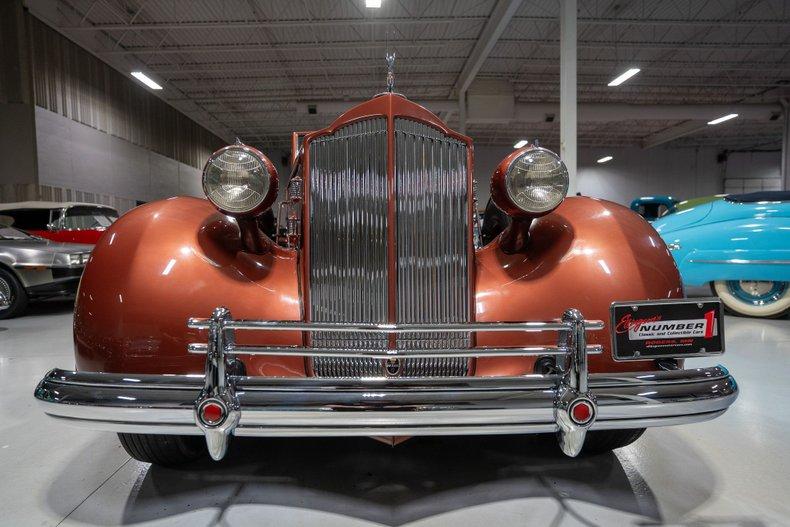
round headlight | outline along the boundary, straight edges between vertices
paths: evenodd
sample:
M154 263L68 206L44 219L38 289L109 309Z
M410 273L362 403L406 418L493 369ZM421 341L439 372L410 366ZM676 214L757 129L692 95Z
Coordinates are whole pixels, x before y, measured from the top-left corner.
M492 182L498 188L492 188L492 195L500 208L512 215L538 216L549 212L557 207L563 200L568 192L569 178L567 168L557 155L549 150L537 147L530 147L515 152L505 159Z
M273 202L277 193L277 173L271 162L260 151L242 144L237 144L220 149L209 158L203 172L203 188L207 197L218 209L229 214L243 215L264 212Z

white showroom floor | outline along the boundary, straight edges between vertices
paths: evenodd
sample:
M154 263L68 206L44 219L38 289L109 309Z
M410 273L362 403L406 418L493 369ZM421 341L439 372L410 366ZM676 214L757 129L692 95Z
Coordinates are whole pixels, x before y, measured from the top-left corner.
M768 321L726 317L727 352L723 359L740 384L741 397L724 416L711 422L649 431L637 443L614 454L567 460L549 443L516 436L414 439L394 448L366 439L255 440L235 441L228 459L220 464L208 462L180 470L152 467L129 459L113 434L72 429L44 417L32 398L34 386L48 368L74 366L71 351L71 305L58 303L37 306L29 316L0 323L0 524L14 526L41 525L320 525L324 526L399 525L505 526L514 525L688 525L753 526L790 524L790 323L787 319ZM695 365L715 362L696 360Z

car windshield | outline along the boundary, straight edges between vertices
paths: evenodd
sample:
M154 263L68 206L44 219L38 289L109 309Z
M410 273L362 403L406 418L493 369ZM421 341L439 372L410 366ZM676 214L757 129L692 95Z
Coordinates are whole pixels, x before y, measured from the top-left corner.
M0 226L0 240L21 240L36 239L36 238L18 229L12 227L6 226Z
M81 206L77 207L72 207L67 210L63 222L64 228L71 230L84 230L106 228L110 226L118 217L117 213L111 209L99 207L94 207Z
M669 209L665 204L659 203L643 203L639 205L639 209L638 213L647 219L653 220L666 215Z

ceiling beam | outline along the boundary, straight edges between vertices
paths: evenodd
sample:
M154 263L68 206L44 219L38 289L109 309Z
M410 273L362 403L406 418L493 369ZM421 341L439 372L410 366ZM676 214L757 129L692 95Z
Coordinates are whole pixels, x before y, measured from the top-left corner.
M99 51L94 52L101 56L128 55L162 55L178 53L192 54L226 52L231 53L273 51L322 51L391 48L397 49L418 48L445 48L449 46L476 44L458 78L457 86L469 85L487 57L496 42L486 39L487 45L482 46L479 39L455 39L398 40L382 41L331 41L316 43L258 44L235 44L149 47L145 46ZM614 49L629 48L633 49L702 50L756 50L769 52L774 51L785 52L790 51L790 42L779 43L767 42L759 43L741 42L657 42L621 41L617 42L599 41L579 41L577 47L581 49ZM559 42L555 40L533 39L500 39L499 42L520 45L537 45L550 48L559 48Z
M642 149L647 149L655 147L685 136L689 135L706 128L708 126L706 120L688 120L647 136L642 139L641 143Z
M392 25L441 24L454 24L466 22L482 22L489 18L477 16L454 16L450 17L397 17L375 18L350 18L319 20L307 20L303 19L262 21L239 20L233 21L169 22L126 24L101 24L72 26L60 26L61 30L79 32L106 31L165 31L215 29L264 29L306 27L380 26ZM623 26L734 27L787 27L790 23L789 19L760 19L756 20L670 19L608 18L579 18L578 23L582 25L597 26ZM512 20L522 23L553 23L557 21L557 16L513 16Z
M229 53L270 51L277 52L302 51L320 51L392 48L396 49L415 48L444 48L450 45L468 45L474 43L475 39L447 39L371 41L343 41L312 43L262 44L231 44L188 46L170 46L154 47L146 46L100 51L96 53L103 56L126 55L146 55L187 54L229 52Z
M501 35L520 6L523 0L498 0L494 7L490 16L482 30L477 41L461 71L453 88L454 92L459 94L466 91Z

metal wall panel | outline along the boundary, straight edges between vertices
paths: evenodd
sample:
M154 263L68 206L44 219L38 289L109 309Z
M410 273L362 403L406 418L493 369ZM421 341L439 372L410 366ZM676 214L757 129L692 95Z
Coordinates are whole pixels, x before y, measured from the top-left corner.
M201 168L210 154L224 144L222 140L139 85L29 14L29 38L31 45L35 104L51 111L197 168Z

